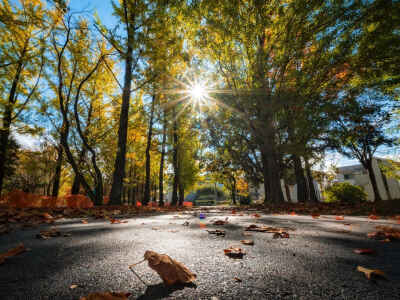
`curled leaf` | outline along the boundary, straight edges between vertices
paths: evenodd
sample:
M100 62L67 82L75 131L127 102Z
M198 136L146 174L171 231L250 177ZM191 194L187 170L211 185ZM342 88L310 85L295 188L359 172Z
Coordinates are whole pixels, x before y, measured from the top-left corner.
M377 269L370 269L359 266L358 265L357 270L364 273L368 279L371 279L373 276L386 278L386 274L382 271Z
M336 216L336 218L334 219L339 220L344 220L344 216Z
M144 257L148 262L149 267L156 271L162 279L166 285L192 283L196 278L196 274L192 273L188 268L181 263L171 258L167 255L163 254L159 254L153 251L145 251Z

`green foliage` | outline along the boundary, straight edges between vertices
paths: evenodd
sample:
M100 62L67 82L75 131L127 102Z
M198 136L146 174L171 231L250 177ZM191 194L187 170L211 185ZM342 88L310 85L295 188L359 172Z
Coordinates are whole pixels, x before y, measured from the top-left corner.
M203 199L213 197L215 197L215 194L217 194L217 198L220 199L224 199L226 196L224 192L219 188L218 187L216 188L213 186L206 186L201 188L196 191L196 200L201 199L199 198Z
M335 202L356 203L362 201L366 201L367 195L362 187L356 186L351 184L347 182L343 182L339 183L335 183L331 186L327 188L324 192L325 202Z

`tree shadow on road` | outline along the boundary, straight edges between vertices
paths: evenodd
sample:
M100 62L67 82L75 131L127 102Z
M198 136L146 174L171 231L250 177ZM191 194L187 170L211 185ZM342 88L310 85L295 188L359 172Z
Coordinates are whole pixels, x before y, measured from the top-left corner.
M163 283L158 283L160 284L146 286L148 287L147 288L144 294L138 298L137 297L138 300L153 299L161 299L169 296L174 292L178 290L182 290L187 287L193 288L197 289L197 285L193 283L182 284L170 286L168 286Z

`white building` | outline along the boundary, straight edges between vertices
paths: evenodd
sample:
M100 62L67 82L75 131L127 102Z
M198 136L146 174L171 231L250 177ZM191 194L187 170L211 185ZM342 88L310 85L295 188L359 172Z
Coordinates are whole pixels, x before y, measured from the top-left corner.
M338 169L337 175L334 181L339 182L348 182L354 185L361 186L367 194L367 201L374 201L374 195L372 185L369 176L368 172L360 163L355 165L340 167ZM400 199L400 186L399 181L395 178L391 178L386 176L381 170L380 165L387 165L391 164L387 159L374 158L372 163L373 169L375 175L380 196L381 196L382 200Z

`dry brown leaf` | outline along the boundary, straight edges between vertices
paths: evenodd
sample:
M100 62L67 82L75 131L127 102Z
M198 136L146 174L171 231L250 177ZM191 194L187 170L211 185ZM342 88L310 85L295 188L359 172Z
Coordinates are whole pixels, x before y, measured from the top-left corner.
M274 239L281 238L289 238L289 234L286 232L278 232L274 233L273 237Z
M214 234L218 236L225 236L226 232L223 230L208 230L206 231L210 234Z
M242 282L242 280L240 278L236 277L234 277L234 280L237 282Z
M252 240L241 240L241 243L245 245L254 245L254 241Z
M144 257L148 262L149 267L156 271L162 279L166 285L192 283L196 278L196 274L192 273L188 268L181 263L171 258L167 255L163 254L159 254L153 251L149 250L145 252Z
M319 219L320 215L321 214L313 214L311 215L313 219Z
M78 287L78 285L74 284L70 286L70 289L74 289Z
M217 220L213 222L213 225L224 225L228 223L227 221L221 220Z
M92 293L87 296L79 298L81 299L79 300L127 300L131 293L121 292L116 293L114 292L103 292L101 293Z
M245 254L246 254L244 250L240 248L236 248L231 246L230 248L224 249L224 254L232 258L238 258L242 259Z
M14 256L15 256L26 251L28 251L27 250L23 244L24 243L20 243L18 246L7 251L6 253L0 254L0 264L3 264L7 258Z
M253 224L249 226L244 230L247 231L265 232L269 233L282 232L289 230L293 230L294 229L286 228L279 228L264 226L260 226Z
M377 269L370 269L359 266L358 265L357 270L364 273L369 280L370 278L371 280L372 276L376 276L386 278L386 274L382 271Z

